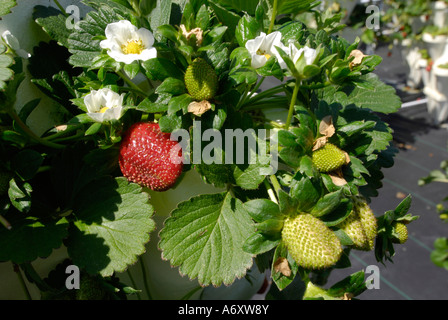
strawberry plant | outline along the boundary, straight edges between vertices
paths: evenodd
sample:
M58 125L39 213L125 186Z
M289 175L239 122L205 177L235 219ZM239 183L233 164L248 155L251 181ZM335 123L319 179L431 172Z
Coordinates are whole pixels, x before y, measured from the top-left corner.
M279 0L240 1L234 0L149 1L127 0L83 0L92 9L69 31L66 25L66 13L52 7L35 6L33 20L51 39L35 47L25 67L13 49L3 50L11 75L0 88L1 154L1 196L0 261L11 262L25 273L47 298L103 297L121 299L144 290L116 280L145 254L147 242L156 242L162 258L190 279L196 279L201 287L231 285L254 267L261 272L270 271L272 290L284 291L296 278L307 288L301 298L340 299L359 296L366 288L363 270L328 288L319 287L311 281L313 274L326 274L333 269L350 267L350 250L370 250L380 264L392 259L397 239L396 222L415 220L408 212L412 200L408 197L394 209L376 217L369 206L370 199L377 196L383 180L382 169L393 166L395 150L392 145L393 131L378 115L396 112L402 105L393 88L382 82L373 72L381 62L381 57L364 55L358 48L360 39L351 44L334 33L343 28L334 17L320 14L315 1ZM46 279L41 279L33 269L33 261L51 256L54 249L66 247L68 262L80 268L93 289L74 295L50 279L61 277L59 267ZM155 226L154 213L160 210L149 196L180 188L188 172L196 172L204 183L222 191L197 195L178 203L161 226ZM25 73L30 75L32 84L57 104L59 120L38 136L27 124L41 100L36 99L17 106L17 90L25 83ZM315 28L296 20L297 15L311 11L320 21ZM272 119L271 110L278 110L284 120Z

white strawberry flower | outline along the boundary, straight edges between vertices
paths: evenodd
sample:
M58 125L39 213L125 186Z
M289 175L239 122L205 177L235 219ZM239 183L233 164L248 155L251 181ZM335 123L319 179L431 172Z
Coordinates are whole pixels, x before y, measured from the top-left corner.
M17 38L8 30L7 30L3 32L2 36L1 36L7 46L15 53L22 58L27 59L31 57L31 54L26 51L22 49L21 50L20 44Z
M304 54L305 62L306 60L306 65L310 65L313 64L317 56L318 52L314 49L307 46L305 46L302 48L297 48L294 43L290 43L288 53L290 57L294 64L296 64L302 54Z
M251 66L256 69L264 66L267 62L271 56L275 56L277 60L282 68L286 68L286 65L284 61L280 56L276 48L276 47L280 47L285 51L288 49L281 41L282 36L280 32L276 31L267 35L263 32L258 36L254 39L248 40L245 46L249 52L252 59Z
M106 40L100 41L100 47L107 50L108 55L110 56L118 62L122 62L126 64L130 64L137 60L145 61L157 57L157 50L153 46L155 40L153 34L148 30L144 28L137 29L130 21L124 20L114 23L108 24L105 30Z
M92 90L88 95L84 97L84 103L87 109L87 115L92 119L97 122L107 122L120 119L124 112L123 104L124 94L119 94L108 88L104 88L99 90Z

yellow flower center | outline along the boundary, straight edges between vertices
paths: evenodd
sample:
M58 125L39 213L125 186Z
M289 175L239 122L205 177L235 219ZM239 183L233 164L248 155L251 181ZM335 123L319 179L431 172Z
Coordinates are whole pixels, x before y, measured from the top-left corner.
M104 107L100 109L99 113L104 113L110 108L106 107Z
M266 57L267 60L270 60L268 59L272 56L264 51L261 51L260 48L257 52L258 55L262 55Z
M122 50L124 54L141 54L141 53L144 49L144 47L142 41L143 40L129 40L126 45L122 45Z

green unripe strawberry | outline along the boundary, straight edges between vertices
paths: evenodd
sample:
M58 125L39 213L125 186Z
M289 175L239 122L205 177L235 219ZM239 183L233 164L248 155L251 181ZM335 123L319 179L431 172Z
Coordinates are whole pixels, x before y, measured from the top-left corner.
M377 220L373 212L365 199L361 197L356 197L354 204L354 209L357 213L362 224L367 238L373 248L373 243L377 235L377 230L378 226L377 224Z
M408 231L406 225L400 222L394 222L392 225L394 231L397 233L398 237L393 239L392 242L394 243L403 244L407 241L408 237Z
M326 143L324 146L314 151L312 155L312 160L314 164L320 172L330 172L338 169L343 166L346 162L346 157L344 152L336 146L330 143Z
M296 216L286 218L284 224L282 231L282 239L293 259L302 267L308 269L321 269L333 266L339 259L342 253L342 247L338 238L322 221L308 213L303 213Z
M214 70L204 59L200 58L196 58L192 63L187 69L185 75L185 84L187 89L189 93L195 100L199 101L208 100L212 99L215 95L218 87L218 78Z
M374 241L377 234L377 225L376 218L367 203L361 199L356 199L355 201L354 208L350 214L338 227L344 231L349 236L353 242L353 248L365 251L371 251L374 247Z
M356 211L353 210L347 218L340 224L337 226L341 229L348 235L353 242L353 248L360 250L368 251L372 249L374 241L370 242L367 237L365 231L361 222L359 216Z
M80 286L79 290L77 290L76 295L76 300L108 300L108 293L103 286L98 278L86 274L81 277Z

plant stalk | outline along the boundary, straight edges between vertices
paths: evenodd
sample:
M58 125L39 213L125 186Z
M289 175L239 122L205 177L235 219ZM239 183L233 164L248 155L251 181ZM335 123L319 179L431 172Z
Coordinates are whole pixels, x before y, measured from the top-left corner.
M30 293L27 287L24 279L20 269L18 265L17 264L13 264L13 269L17 276L21 287L23 290L27 299L28 300L32 300L31 294Z
M271 200L272 201L277 204L278 204L278 200L275 194L275 192L272 188L272 187L267 180L266 178L264 181L264 184L267 190L269 196Z
M13 119L28 136L33 140L45 146L56 149L61 149L65 148L65 146L48 141L36 135L20 118L15 111L9 109L8 113Z
M136 289L137 287L134 279L128 267L127 272L127 273L131 281L133 288ZM142 300L140 295L138 292L136 293L138 300Z
M298 94L300 87L300 80L298 79L297 78L296 82L291 100L291 102L287 118L284 128L286 129L284 130L288 130L292 121L292 118L294 113L294 109L297 99Z
M272 32L275 25L276 17L277 17L278 5L278 0L274 0L273 6L273 10L272 14L269 28L267 34L270 34Z
M68 17L69 16L66 11L61 4L60 4L58 0L53 0L54 2L60 10L65 17Z
M140 257L140 261L141 269L142 272L145 289L149 300L153 300L153 299L150 292L148 282L146 271L146 267L142 257Z
M131 89L142 96L142 97L146 98L148 95L143 91L134 83L121 71L117 71L117 75L119 75Z

